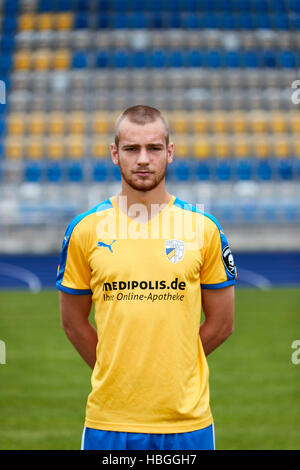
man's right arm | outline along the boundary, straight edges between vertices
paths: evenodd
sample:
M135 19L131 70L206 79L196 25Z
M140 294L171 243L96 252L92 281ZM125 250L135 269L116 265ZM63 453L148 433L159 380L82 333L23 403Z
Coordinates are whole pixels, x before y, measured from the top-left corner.
M62 327L70 341L80 355L93 370L96 360L97 332L89 320L89 316L92 304L91 295L78 295L70 294L60 291L60 310Z

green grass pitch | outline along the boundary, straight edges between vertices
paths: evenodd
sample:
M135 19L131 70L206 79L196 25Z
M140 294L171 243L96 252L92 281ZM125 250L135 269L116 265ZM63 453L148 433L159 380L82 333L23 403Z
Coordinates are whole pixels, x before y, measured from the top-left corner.
M235 331L225 343L208 357L210 373L211 407L214 415L216 444L216 449L300 449L300 402L299 398L300 380L300 366L292 362L292 342L300 338L300 290L279 288L266 291L243 289L236 289L236 308ZM90 371L69 342L61 328L58 305L58 293L54 291L44 291L38 294L23 292L0 292L0 339L6 344L6 364L0 364L0 449L38 450L79 449L83 425L86 400L90 389Z

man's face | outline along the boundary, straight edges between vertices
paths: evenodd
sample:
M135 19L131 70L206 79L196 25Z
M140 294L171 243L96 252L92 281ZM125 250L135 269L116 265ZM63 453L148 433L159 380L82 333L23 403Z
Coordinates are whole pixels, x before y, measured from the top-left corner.
M165 127L160 118L155 121L144 125L139 125L131 122L126 118L120 123L119 134L119 142L118 149L113 143L111 146L112 157L114 164L119 165L122 177L130 187L140 191L148 191L156 187L164 178L168 164L171 163L173 155L173 144L166 145Z

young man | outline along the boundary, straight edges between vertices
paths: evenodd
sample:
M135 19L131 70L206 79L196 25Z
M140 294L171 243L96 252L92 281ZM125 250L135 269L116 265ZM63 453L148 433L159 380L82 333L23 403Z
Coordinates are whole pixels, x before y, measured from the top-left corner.
M222 228L212 216L168 193L165 186L165 172L173 158L174 146L169 140L168 122L156 108L139 105L127 109L116 121L115 143L110 146L113 164L119 166L122 178L121 191L87 212L75 218L67 228L60 257L57 280L63 330L78 352L92 369L92 389L87 402L85 424L82 439L82 449L109 450L131 449L188 450L214 449L213 419L209 402L209 373L206 356L219 346L233 332L235 268L232 255ZM96 331L88 320L92 302L95 308ZM200 324L201 306L206 319Z

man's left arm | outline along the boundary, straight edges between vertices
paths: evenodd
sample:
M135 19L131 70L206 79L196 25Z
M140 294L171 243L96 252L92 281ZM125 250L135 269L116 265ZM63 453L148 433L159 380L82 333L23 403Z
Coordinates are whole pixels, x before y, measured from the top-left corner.
M232 285L218 289L202 289L202 306L205 317L205 319L201 325L199 333L205 354L208 355L224 342L233 332L234 328L234 286Z

